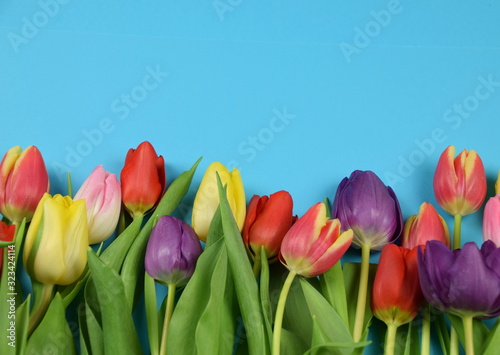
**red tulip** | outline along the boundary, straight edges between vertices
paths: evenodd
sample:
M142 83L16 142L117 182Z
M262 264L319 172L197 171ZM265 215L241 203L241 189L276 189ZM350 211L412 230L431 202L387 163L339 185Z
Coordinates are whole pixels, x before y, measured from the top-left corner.
M442 154L438 162L434 177L434 191L438 204L447 212L452 215L459 215L464 216L477 211L484 201L487 189L485 172L483 164L477 153L473 150L470 151L464 150L454 159L455 147L450 145Z
M406 221L403 233L402 247L409 249L412 249L419 245L425 245L428 240L437 240L450 247L450 240L449 231L446 223L431 204L424 202L420 207L418 214L410 216Z
M15 225L8 225L2 221L0 221L0 241L7 242L11 242L14 240L15 232ZM4 252L4 248L0 248L0 277L1 279L2 272L3 260Z
M398 326L409 322L417 315L423 301L423 297L419 281L417 253L418 247L411 250L388 243L382 250L372 290L371 307L373 314L379 319L388 324L393 324Z
M138 146L137 149L130 149L127 154L124 167L121 172L120 179L121 177L122 199L126 209L134 217L143 215L157 205L162 195L166 185L165 166L163 157L157 155L155 150L149 142L145 141Z
M353 237L353 231L350 229L342 233L339 219L327 220L325 203L318 203L313 206L300 218L294 223L283 239L279 256L280 260L289 270L293 271L297 274L306 277L315 277L329 270L343 255L351 245Z
M267 258L271 260L278 255L283 238L292 225L293 215L292 217L293 203L291 195L285 191L280 191L268 196L262 196L254 195L250 201L242 233L244 243L252 258L259 257L260 249L262 246L266 253Z

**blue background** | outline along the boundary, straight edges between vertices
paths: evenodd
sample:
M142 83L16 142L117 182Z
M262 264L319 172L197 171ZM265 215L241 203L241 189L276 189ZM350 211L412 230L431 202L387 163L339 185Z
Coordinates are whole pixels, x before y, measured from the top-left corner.
M65 173L71 171L75 191L96 165L103 164L106 169L119 175L127 151L147 139L165 159L168 183L204 156L187 200L192 199L205 168L214 160L241 169L247 196L262 195L285 189L294 197L295 214L302 215L312 204L334 196L339 181L356 169L372 170L396 191L405 218L416 213L422 201L432 202L451 225L452 220L435 202L431 181L439 155L449 145L478 152L485 165L491 196L500 165L497 123L500 115L500 3L492 1L380 1L360 2L338 1L254 1L236 0L204 1L64 1L48 0L24 2L9 0L0 2L0 150L4 152L14 145L35 145L42 151L51 177L51 193L66 193ZM463 219L463 241L481 242L482 210Z

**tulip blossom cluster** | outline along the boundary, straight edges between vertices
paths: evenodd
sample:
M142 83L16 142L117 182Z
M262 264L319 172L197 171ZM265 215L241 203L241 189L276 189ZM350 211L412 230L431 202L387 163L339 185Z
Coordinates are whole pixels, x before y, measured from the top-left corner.
M50 192L49 176L41 153L35 146L10 148L0 162L0 277L0 313L7 314L14 307L17 321L11 330L18 340L18 353L37 353L49 343L53 333L61 336L54 352L114 354L129 353L174 354L185 353L273 355L327 353L360 353L373 348L368 336L373 316L381 321L385 331L384 354L394 355L399 344L408 353L430 354L431 329L437 329L443 352L451 354L462 345L467 355L495 352L500 326L478 328L483 320L500 316L500 171L495 186L495 194L486 200L487 182L484 164L475 150L464 150L455 157L455 146L446 147L437 161L432 183L436 201L422 201L417 212L404 219L397 193L371 170L355 170L339 182L332 202L313 202L301 217L294 214L294 197L286 190L245 196L244 180L238 168L230 171L220 162L210 162L202 174L189 213L176 214L191 185L201 159L167 185L165 160L146 140L125 154L120 174L114 174L97 164L75 193ZM482 233L475 242L460 243L462 217L479 211L484 206ZM78 337L73 338L66 317L71 313L78 318ZM0 341L0 354L16 354L10 345ZM360 252L361 262L347 262L343 256L351 249L351 258ZM4 249L22 248L20 262ZM420 325L417 335L403 337L401 328L411 330ZM30 282L29 288L12 276L23 273ZM454 217L453 230L437 208ZM0 329L10 329L9 318L0 316ZM134 315L144 313L147 326L138 325ZM436 318L442 319L437 327L430 325ZM147 347L139 339L146 335ZM378 257L376 266L370 259Z

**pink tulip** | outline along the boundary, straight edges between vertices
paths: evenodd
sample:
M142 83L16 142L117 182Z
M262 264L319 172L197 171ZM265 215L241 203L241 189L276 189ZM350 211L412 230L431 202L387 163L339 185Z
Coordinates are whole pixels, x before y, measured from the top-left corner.
M6 153L0 164L0 211L3 216L13 222L21 222L25 217L27 222L31 220L37 206L43 195L49 191L49 179L47 170L40 151L34 146L30 146L23 151L20 146L15 146Z
M297 274L306 277L315 277L329 270L343 255L351 245L353 237L353 231L350 229L342 233L339 219L327 220L325 203L317 203L310 208L305 214L294 223L283 239L279 259L290 271L294 271Z
M409 249L412 249L420 245L425 245L428 240L437 240L450 247L450 240L449 231L446 223L431 204L424 202L420 207L418 214L410 216L406 221L403 233L402 247Z
M491 240L495 243L497 247L500 247L500 193L495 196L490 198L486 204L484 209L483 222L483 241Z
M116 176L108 172L99 164L85 181L74 197L74 200L85 199L86 203L88 225L89 227L89 244L99 243L110 237L115 230L118 222L121 205L121 189L120 184Z

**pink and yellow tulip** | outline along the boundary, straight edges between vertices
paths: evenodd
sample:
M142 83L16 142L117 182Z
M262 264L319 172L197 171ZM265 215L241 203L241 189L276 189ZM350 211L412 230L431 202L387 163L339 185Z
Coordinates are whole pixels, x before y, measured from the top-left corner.
M329 270L338 261L351 245L353 237L353 231L350 229L342 233L339 219L329 220L326 215L326 206L322 203L317 203L310 208L302 217L297 220L284 237L281 245L280 260L290 271L294 271L297 274L306 277L315 277Z
M484 201L486 194L486 179L485 170L482 161L479 156L474 150L468 151L464 149L455 159L455 147L451 145L442 153L438 162L434 177L434 191L438 204L447 212L452 215L457 215L464 216L472 213L478 210Z
M0 213L12 222L20 222L25 218L28 223L32 218L38 203L42 197L44 193L49 192L49 179L46 167L40 151L34 146L30 146L23 151L18 145L8 150L0 164Z

